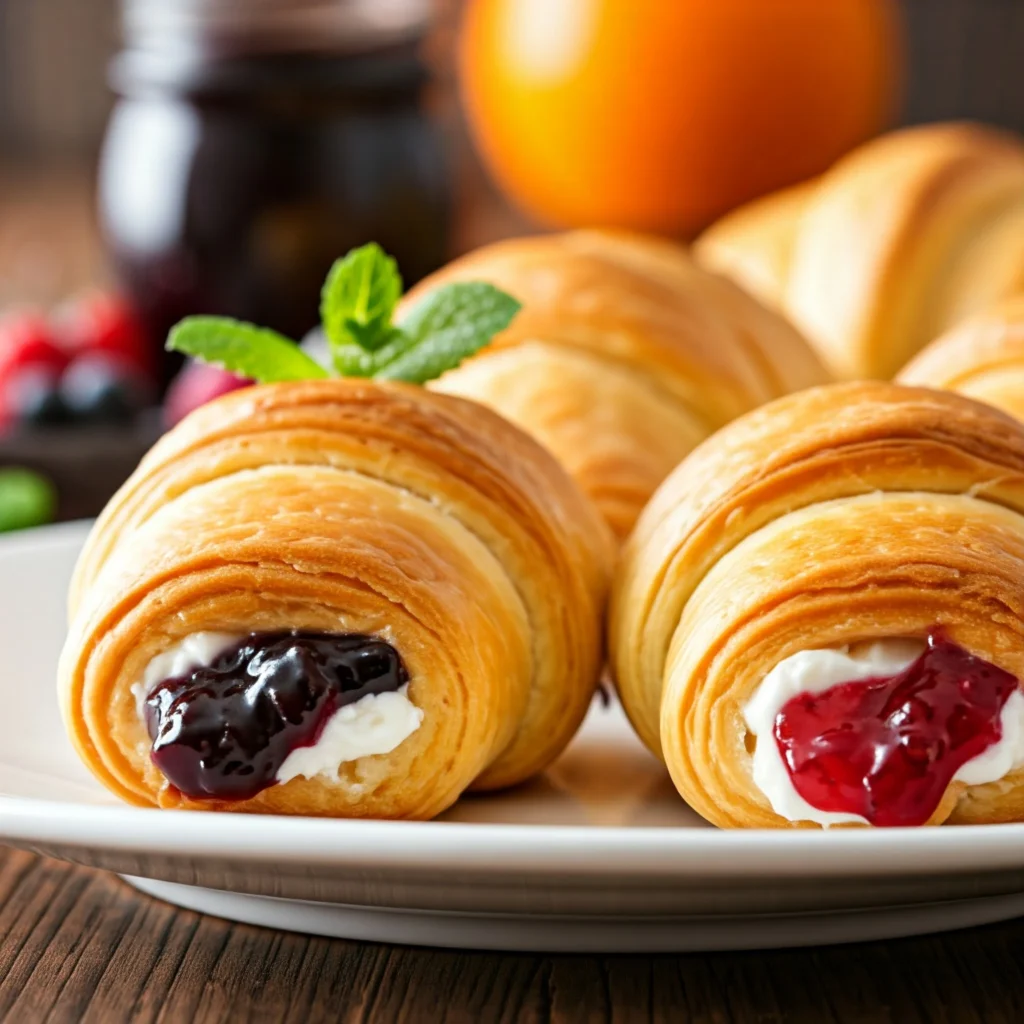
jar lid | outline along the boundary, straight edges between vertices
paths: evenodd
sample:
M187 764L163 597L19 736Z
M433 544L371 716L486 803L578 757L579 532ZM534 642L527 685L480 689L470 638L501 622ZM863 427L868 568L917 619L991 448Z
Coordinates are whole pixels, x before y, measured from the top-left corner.
M421 35L432 15L432 0L123 0L122 22L126 43L131 48L195 56L343 52L364 50L394 44Z

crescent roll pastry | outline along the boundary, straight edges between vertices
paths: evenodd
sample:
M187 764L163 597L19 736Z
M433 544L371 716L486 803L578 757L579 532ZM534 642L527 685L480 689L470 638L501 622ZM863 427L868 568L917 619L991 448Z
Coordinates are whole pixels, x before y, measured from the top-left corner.
M1018 295L966 320L922 350L900 373L896 380L904 383L952 390L988 403L1024 421L1024 292Z
M785 397L736 421L700 446L661 485L624 548L610 611L610 654L622 701L640 737L663 758L681 795L710 822L727 827L809 827L839 824L910 825L1024 820L1024 537L1024 428L994 409L951 393L867 382L832 385Z
M855 150L817 180L757 201L730 214L698 239L694 252L705 265L733 276L769 304L785 312L817 348L837 378L890 378L924 345L964 317L1024 289L1024 140L993 129L967 123L913 127L885 135Z
M669 242L627 234L581 231L564 234L517 239L487 246L445 267L410 292L405 303L414 303L432 289L457 280L484 280L515 295L524 305L510 327L479 355L444 375L434 386L439 390L478 400L502 413L548 447L600 509L618 536L625 536L657 484L701 439L738 415L784 393L825 381L824 371L808 345L782 317L768 311L732 283L698 268L682 248Z
M78 562L71 594L72 624L60 666L60 699L66 726L85 764L119 797L139 805L358 817L427 818L441 812L469 787L510 786L544 768L570 740L586 711L602 665L601 616L613 545L601 517L549 454L515 427L475 404L407 385L335 379L263 386L233 393L195 412L158 443L101 515Z

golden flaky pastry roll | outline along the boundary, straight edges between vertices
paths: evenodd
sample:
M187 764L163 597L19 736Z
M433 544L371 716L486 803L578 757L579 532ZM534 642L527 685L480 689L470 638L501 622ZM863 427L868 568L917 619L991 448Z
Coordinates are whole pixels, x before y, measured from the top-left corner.
M98 778L121 798L140 805L339 816L428 818L443 810L470 786L493 788L517 782L546 767L575 733L591 698L602 662L601 615L613 544L604 522L552 457L527 436L483 407L407 385L325 379L241 390L198 410L159 442L101 515L80 558L72 587L72 624L58 674L63 717L77 750Z
M784 393L825 381L825 372L807 344L783 318L762 307L731 282L698 268L683 249L671 243L630 234L585 231L504 241L478 250L442 269L408 293L405 309L436 287L458 280L486 280L522 301L522 311L487 349L431 386L486 403L532 434L552 451L601 510L617 534L624 537L660 480L703 438L738 415Z
M897 380L904 383L953 390L988 403L1024 421L1024 292L964 321L920 352L898 375Z
M682 797L709 821L725 827L804 827L851 823L898 825L1024 820L1024 605L1024 428L998 411L954 394L871 382L832 385L787 397L743 417L700 446L659 488L625 547L609 616L612 660L622 702L641 737L662 756Z
M963 123L912 128L885 135L855 150L817 180L757 201L727 216L698 240L695 252L704 264L735 277L768 303L785 312L819 350L836 377L889 379L922 347L964 317L1024 288L1024 140L989 128Z

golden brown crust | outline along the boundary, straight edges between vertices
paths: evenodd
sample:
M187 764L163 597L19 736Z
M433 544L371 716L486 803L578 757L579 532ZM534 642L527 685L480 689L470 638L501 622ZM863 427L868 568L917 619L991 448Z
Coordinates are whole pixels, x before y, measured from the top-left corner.
M945 124L907 129L878 138L848 155L794 200L791 191L761 201L713 226L695 246L699 259L748 283L760 294L776 294L780 306L817 346L832 371L840 378L889 378L928 341L964 317L1024 288L1024 142L1014 136L973 124ZM787 256L772 262L763 253L781 251Z
M1024 292L963 322L922 350L898 375L897 382L951 390L988 403L1020 419L1024 419Z
M660 487L623 551L610 612L610 655L623 703L640 736L664 758L682 795L703 815L720 825L782 827L791 824L774 814L751 779L749 741L740 711L755 687L774 665L796 651L883 637L921 637L936 623L968 649L1024 678L1024 429L996 410L953 394L879 383L854 383L818 388L784 398L731 424L697 449ZM1008 805L1024 816L1024 777L1011 779L997 798L994 787L953 788L934 820L1005 820Z
M452 263L410 291L403 310L437 286L457 280L487 280L515 295L525 306L507 330L484 352L437 382L436 389L477 399L506 415L549 447L599 506L619 536L623 536L658 483L696 441L743 412L784 393L825 381L824 370L802 338L779 315L769 312L732 283L697 267L682 248L672 243L627 233L584 232L516 239L488 246Z
M339 782L297 779L229 809L354 816L430 817L448 805L469 785L509 785L542 769L566 745L583 717L601 665L600 614L611 558L611 538L596 512L548 453L515 428L478 405L408 386L331 379L246 389L202 408L159 442L99 518L79 561L71 591L72 628L61 665L61 704L70 733L87 764L119 795L136 802L197 806L168 790L151 764L130 688L152 657L189 633L303 628L363 632L392 638L411 671L410 698L426 712L423 726L390 755L362 759L342 768Z
M694 244L694 254L702 264L741 283L747 290L771 308L785 311L785 287L789 277L800 220L818 185L817 180L813 180L775 192L739 207L716 222Z

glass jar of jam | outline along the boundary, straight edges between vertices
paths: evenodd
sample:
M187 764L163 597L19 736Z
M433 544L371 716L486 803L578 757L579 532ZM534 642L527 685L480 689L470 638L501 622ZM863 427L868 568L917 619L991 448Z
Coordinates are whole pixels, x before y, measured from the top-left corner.
M449 201L442 138L421 104L428 73L418 54L431 6L426 0L124 0L125 46L112 65L112 81L119 98L109 122L100 162L99 193L100 220L118 273L159 346L173 324L187 314L212 313L250 320L298 339L318 322L318 292L332 260L356 245L375 239L396 257L408 284L438 267L446 259ZM168 356L166 375L175 367Z

